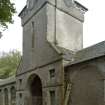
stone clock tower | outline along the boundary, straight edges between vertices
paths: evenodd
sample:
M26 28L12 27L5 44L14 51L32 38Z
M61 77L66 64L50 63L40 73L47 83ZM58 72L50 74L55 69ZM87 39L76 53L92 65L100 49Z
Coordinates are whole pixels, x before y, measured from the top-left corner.
M88 10L85 7L76 1L72 0L27 0L27 4L23 9L19 15L21 17L21 21L23 29L23 53L22 62L21 62L16 74L17 82L17 105L63 105L64 99L65 90L64 89L64 58L63 53L64 55L65 51L70 52L74 52L78 50L82 49L83 39L83 31L84 13ZM69 57L68 58L69 60L73 60Z

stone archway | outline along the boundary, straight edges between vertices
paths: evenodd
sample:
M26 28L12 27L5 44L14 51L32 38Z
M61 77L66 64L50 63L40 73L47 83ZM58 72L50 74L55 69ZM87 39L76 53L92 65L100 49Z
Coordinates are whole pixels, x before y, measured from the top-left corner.
M31 99L31 101L30 105L42 105L42 84L40 79L37 75L33 74L34 75L31 75L28 82L30 95Z

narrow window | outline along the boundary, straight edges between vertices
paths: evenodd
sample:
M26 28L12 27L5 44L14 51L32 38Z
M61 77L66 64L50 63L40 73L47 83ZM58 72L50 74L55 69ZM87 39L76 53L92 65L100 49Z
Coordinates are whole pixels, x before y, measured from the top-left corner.
M104 102L105 100L105 79L104 81Z
M5 105L9 105L8 93L8 89L6 87L4 90L4 93Z
M16 90L14 86L12 87L11 88L11 105L16 105Z
M55 76L55 69L52 69L48 72L50 72L50 78L54 78Z
M34 36L34 31L35 25L34 27L34 22L32 22L32 48L34 48L34 39L35 41Z
M3 105L3 96L1 88L0 91L0 105Z
M55 91L50 91L50 101L51 105L55 105L56 102L55 97Z
M19 93L20 100L22 97L22 93Z

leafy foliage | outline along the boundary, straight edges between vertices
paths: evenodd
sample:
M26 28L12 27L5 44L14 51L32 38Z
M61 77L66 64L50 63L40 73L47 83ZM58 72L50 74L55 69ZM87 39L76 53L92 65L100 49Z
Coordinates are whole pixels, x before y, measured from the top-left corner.
M7 53L3 53L3 54L0 59L0 79L8 78L9 77L15 74L16 72L17 67L20 61L21 55L19 51L14 51Z
M8 24L7 26L8 23L13 23L12 15L13 17L13 15L16 11L14 7L14 3L10 3L12 2L9 0L0 0L0 27L4 28L8 28Z

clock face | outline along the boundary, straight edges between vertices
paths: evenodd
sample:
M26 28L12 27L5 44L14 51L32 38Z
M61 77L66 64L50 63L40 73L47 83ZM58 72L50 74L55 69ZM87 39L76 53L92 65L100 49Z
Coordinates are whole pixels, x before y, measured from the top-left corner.
M72 0L64 0L64 2L67 7L71 7L72 5Z
M30 10L32 10L35 4L38 0L27 0L27 8Z

